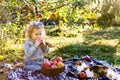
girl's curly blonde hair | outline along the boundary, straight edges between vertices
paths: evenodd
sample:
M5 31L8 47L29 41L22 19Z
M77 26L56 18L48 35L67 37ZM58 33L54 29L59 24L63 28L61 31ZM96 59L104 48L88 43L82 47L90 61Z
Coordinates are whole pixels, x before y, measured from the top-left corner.
M31 38L32 34L34 29L41 29L41 37L44 38L46 37L45 29L44 28L44 24L41 22L37 21L34 21L30 22L25 30L25 37Z

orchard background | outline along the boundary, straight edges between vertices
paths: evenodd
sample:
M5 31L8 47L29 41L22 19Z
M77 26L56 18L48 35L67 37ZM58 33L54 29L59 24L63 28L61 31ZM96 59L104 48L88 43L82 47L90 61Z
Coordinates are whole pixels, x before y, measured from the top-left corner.
M0 61L6 63L6 62L23 61L24 52L23 47L23 45L26 39L24 37L24 31L26 27L26 26L29 22L34 20L36 21L40 21L44 23L46 30L47 37L46 39L49 43L50 48L50 52L44 56L48 57L53 58L56 56L60 56L64 58L65 59L73 57L80 57L86 55L94 56L95 57L104 60L108 60L111 64L119 66L120 64L120 5L120 1L118 0L0 0Z

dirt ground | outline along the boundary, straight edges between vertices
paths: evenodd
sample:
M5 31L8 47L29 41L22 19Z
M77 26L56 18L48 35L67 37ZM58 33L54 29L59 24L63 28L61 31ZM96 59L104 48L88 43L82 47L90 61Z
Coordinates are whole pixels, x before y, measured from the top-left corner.
M3 78L3 74L1 72L0 74L0 80L5 80Z
M6 77L5 73L3 76L3 73L0 73L0 80L7 80Z

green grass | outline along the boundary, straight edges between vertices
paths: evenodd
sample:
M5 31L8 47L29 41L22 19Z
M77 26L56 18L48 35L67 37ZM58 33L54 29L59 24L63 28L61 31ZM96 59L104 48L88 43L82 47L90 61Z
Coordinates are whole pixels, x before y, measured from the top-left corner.
M60 31L57 28L57 26L46 26L47 38L46 40L52 45L50 49L50 52L48 54L44 55L52 58L56 56L60 56L64 58L64 59L74 57L80 57L85 55L89 55L97 58L103 60L107 60L112 64L119 66L120 64L120 32L120 28L119 27L115 28L110 28L103 30L96 29L92 30L90 28L82 29L81 30L80 26L76 27L71 27L65 28L67 27L62 27ZM19 44L18 42L17 44L6 42L8 43L12 45L13 46L4 46L4 50L2 54L6 56L7 59L6 60L8 61L23 60L24 51L23 48L23 44ZM18 45L20 47L15 47ZM14 43L14 40L13 41Z
M111 64L115 64L119 65L120 63L119 54L120 56L120 28L110 28L103 30L93 30L89 29L81 30L81 29L77 27L77 28L75 27L74 29L68 28L72 30L70 31L76 32L77 36L76 37L72 37L60 36L59 37L55 35L51 35L48 37L48 41L52 43L54 45L55 45L52 49L48 55L49 56L51 57L56 56L61 56L66 59L66 58L75 57L80 57L86 55L94 56L94 57L104 60L108 60Z

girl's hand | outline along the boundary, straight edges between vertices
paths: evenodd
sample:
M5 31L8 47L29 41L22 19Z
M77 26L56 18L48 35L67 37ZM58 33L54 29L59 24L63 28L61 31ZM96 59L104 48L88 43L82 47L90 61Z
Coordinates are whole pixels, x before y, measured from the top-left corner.
M41 39L39 39L40 45L42 48L46 48L46 43Z
M37 47L44 42L43 41L41 38L38 38L35 43L36 48Z

